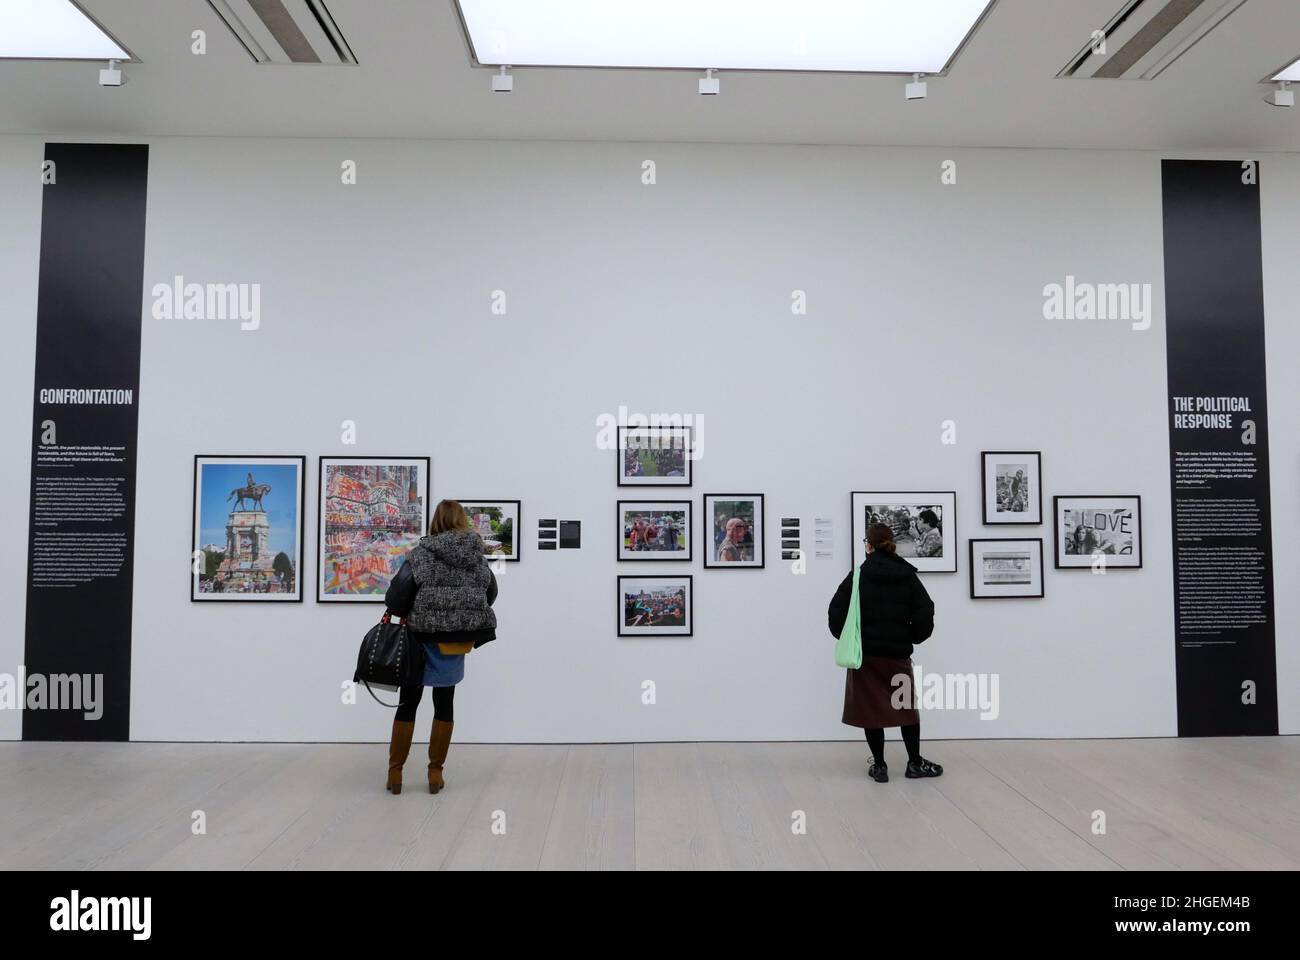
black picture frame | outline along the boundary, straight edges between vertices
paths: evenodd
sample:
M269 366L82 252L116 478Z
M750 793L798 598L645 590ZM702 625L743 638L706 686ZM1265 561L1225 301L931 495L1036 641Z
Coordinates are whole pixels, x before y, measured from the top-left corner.
M1045 598L1045 562L1044 557L1045 543L1043 538L971 538L969 542L968 556L970 569L969 574L970 596L972 600L1002 600L1041 599ZM1038 547L1038 593L1011 594L998 596L978 595L976 591L976 543L1004 543L1008 544L1027 543L1036 543Z
M617 427L616 462L617 485L621 487L675 487L688 488L693 487L692 426L634 426L621 425ZM627 448L627 434L632 432L658 435L668 433L681 432L684 436L684 477L654 477L632 478L624 477L624 455Z
M689 562L693 560L693 533L694 521L692 500L667 500L617 500L616 505L616 558L618 562ZM644 551L631 556L624 556L623 537L623 516L625 506L650 505L672 505L671 509L677 510L683 504L685 508L687 529L685 538L686 546L683 550Z
M518 499L502 498L473 498L471 499L456 499L463 507L467 504L493 505L504 504L513 504L515 511L513 532L514 542L514 556L498 557L488 556L488 560L492 562L499 560L503 562L520 562L522 551L522 536L523 524L522 501Z
M266 599L259 599L257 595L220 594L203 595L197 590L199 578L191 566L189 575L190 603L303 603L305 594L304 578L305 556L305 500L307 455L266 455L195 454L193 459L192 502L192 544L190 560L192 566L194 554L200 550L199 502L200 486L200 467L203 461L229 461L239 463L255 464L259 461L297 461L298 471L297 510L298 524L297 595L293 597L282 597L278 595L266 595Z
M317 511L316 515L315 586L317 603L328 605L365 604L384 604L384 595L350 596L331 597L323 595L322 586L324 544L321 540L321 532L324 525L325 485L325 461L414 461L421 462L425 471L425 494L423 508L423 517L420 535L427 533L431 510L432 483L431 458L427 456L397 457L354 455L321 455L317 457L316 498Z
M676 575L641 575L630 574L617 576L616 617L619 637L632 639L663 638L669 639L688 638L693 637L693 605L694 595L692 574ZM685 582L687 586L687 594L686 598L687 612L685 632L671 633L626 633L624 621L624 603L623 582L629 580L641 581L648 580L666 580L676 582Z
M932 558L906 557L920 574L932 573L953 574L958 572L957 495L955 491L907 491L854 491L850 493L850 572L862 563L865 556L865 549L862 542L866 534L865 518L859 516L858 498L906 504L913 504L931 498L948 498L946 504L948 515L942 518L944 546L944 565L932 564ZM947 564L951 556L951 566Z
M766 554L765 545L767 537L765 507L765 495L761 493L704 493L701 500L702 508L701 539L703 550L703 566L707 569L754 570L765 570ZM757 554L756 562L724 563L713 560L713 535L710 505L712 500L729 500L754 500L756 504L756 527L754 541Z
M981 456L981 479L982 523L987 526L1041 526L1044 522L1043 512L1042 459L1041 451L1020 450L1022 451L982 451ZM991 520L989 508L990 503L988 480L989 458L1019 457L1034 457L1035 471L1034 483L1037 505L1037 519L1021 520L1005 520L997 519L995 510Z
M1064 500L1102 501L1110 500L1121 501L1131 501L1135 504L1136 526L1137 563L1116 563L1106 562L1106 570L1133 570L1142 569L1144 564L1144 539L1142 521L1141 495L1059 495L1053 497L1053 515L1052 519L1053 535L1054 569L1063 570L1091 570L1093 564L1090 558L1082 563L1061 563L1064 538L1062 528L1060 502Z

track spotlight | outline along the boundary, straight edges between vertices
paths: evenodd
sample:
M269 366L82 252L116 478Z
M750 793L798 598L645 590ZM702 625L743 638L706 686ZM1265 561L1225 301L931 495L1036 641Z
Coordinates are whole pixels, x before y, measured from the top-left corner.
M714 69L710 68L706 70L706 76L698 81L698 91L701 96L716 96L720 94L720 80L714 76Z
M108 60L108 68L99 70L99 85L106 87L120 87L124 82L124 78L122 72L118 67L119 61L114 59Z
M511 67L502 65L500 68L500 74L492 76L492 83L491 88L493 93L511 93L513 90L513 78L509 72Z
M1295 95L1294 91L1290 90L1288 81L1279 81L1274 91L1265 98L1265 102L1273 106L1282 107L1294 107L1295 103Z
M922 79L922 74L913 74L913 81L905 85L905 98L909 101L926 99L927 95L927 84Z

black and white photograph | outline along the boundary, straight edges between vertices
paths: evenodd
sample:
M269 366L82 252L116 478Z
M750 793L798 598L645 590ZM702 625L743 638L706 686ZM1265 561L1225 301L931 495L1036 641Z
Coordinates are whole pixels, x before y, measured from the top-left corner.
M1136 569L1142 567L1141 497L1137 495L1122 496L1058 496L1054 498L1055 545L1055 567L1059 569Z
M970 566L970 595L972 599L1021 598L1028 599L1044 597L1043 539L1034 539L972 539L969 544Z
M619 539L617 560L622 561L690 561L692 557L692 500L676 501L618 501L617 512Z
M896 555L907 560L920 572L957 572L956 541L956 492L855 492L851 494L853 557L853 567L859 566L866 557L864 541L867 529L875 523L883 523L893 530Z
M761 569L765 566L764 543L765 539L764 494L704 494L703 509L707 525L704 530L704 567L709 568Z
M688 487L692 485L692 431L690 427L674 427L652 426L642 427L620 426L618 430L618 486L677 486Z
M1041 453L1036 451L1015 452L987 451L981 454L982 466L983 522L987 525L1037 525L1042 523Z
M619 637L689 637L693 633L692 610L692 595L693 579L691 575L675 576L618 576Z

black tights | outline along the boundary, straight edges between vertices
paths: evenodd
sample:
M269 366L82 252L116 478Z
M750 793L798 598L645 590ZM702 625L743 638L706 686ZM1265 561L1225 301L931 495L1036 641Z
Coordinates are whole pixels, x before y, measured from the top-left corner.
M919 731L919 723L899 728L907 751L909 762L916 763L921 759L919 749L920 738ZM882 765L885 763L883 754L885 737L883 728L865 728L864 732L875 762Z
M422 697L423 685L413 685L401 688L399 703L396 713L396 720L402 722L413 722ZM434 709L434 720L453 723L453 704L455 687L430 687Z

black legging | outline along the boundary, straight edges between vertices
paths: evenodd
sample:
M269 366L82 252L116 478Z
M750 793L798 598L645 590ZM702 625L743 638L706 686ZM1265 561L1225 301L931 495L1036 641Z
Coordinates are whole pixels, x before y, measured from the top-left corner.
M396 713L396 720L402 722L414 722L424 687L420 685L401 687L399 703ZM434 719L450 723L454 722L453 715L454 686L430 688L434 707Z
M919 723L901 727L900 731L907 751L909 762L916 763L920 761L919 742ZM865 728L864 732L875 762L879 764L884 764L884 728Z

